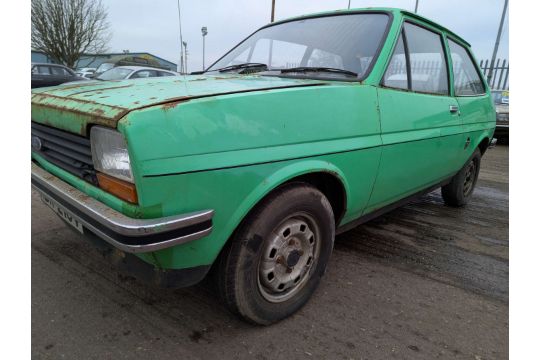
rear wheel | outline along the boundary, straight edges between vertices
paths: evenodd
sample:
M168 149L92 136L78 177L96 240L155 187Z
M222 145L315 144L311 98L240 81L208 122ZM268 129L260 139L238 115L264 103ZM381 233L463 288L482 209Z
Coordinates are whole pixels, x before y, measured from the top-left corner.
M476 149L470 160L452 179L450 183L442 187L441 190L442 196L445 203L450 206L458 207L466 205L469 201L475 188L480 168L481 156L479 149Z
M331 205L321 192L306 184L298 183L287 185L273 193L254 209L240 227L220 256L218 270L218 286L221 297L231 310L250 322L266 325L282 319L292 314L302 307L312 295L325 271L327 263L332 251L335 232L335 224Z

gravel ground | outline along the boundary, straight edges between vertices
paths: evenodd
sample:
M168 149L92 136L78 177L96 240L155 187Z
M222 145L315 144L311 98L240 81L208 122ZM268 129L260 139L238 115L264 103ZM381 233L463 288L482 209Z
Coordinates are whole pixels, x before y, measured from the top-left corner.
M508 146L498 146L484 155L481 172L472 203L462 210L444 206L438 190L412 203L337 237L334 251L327 273L314 297L302 310L290 318L270 327L255 327L236 320L217 300L207 285L172 291L153 288L117 272L80 236L68 228L32 192L32 356L41 359L282 359L436 359L507 359L508 352Z

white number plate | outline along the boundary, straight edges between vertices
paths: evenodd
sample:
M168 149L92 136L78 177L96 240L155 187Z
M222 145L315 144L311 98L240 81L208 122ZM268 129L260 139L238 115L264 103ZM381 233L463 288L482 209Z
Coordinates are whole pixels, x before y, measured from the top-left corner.
M83 227L79 219L54 200L47 196L41 193L41 198L43 202L53 210L54 210L57 215L62 219L72 226L83 235Z

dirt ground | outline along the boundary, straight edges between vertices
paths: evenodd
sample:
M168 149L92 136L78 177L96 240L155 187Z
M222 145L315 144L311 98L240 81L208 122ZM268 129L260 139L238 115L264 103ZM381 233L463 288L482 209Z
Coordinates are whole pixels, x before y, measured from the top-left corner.
M43 205L34 191L32 198L32 356L41 359L380 359L508 359L508 146L498 146L484 155L481 172L472 203L460 210L444 206L438 190L417 201L337 237L334 251L327 273L314 297L300 312L288 319L270 327L254 327L236 319L216 299L207 285L172 291L153 288L116 272L94 249Z

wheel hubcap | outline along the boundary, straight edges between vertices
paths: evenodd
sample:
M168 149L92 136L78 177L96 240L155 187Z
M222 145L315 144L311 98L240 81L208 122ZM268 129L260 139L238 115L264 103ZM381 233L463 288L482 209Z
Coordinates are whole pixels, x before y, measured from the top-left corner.
M273 232L269 239L266 239L263 253L258 268L258 281L259 289L264 298L272 302L280 302L285 301L295 295L306 283L317 260L319 253L319 232L314 220L308 214L298 214L290 217L281 223Z
M463 191L464 196L468 196L471 192L473 188L475 179L476 171L476 165L474 161L475 160L471 161L467 168L464 182Z

